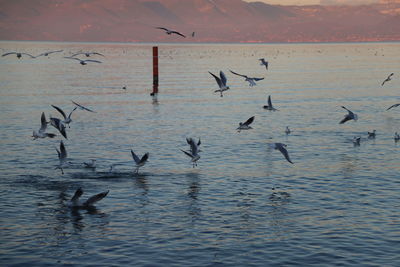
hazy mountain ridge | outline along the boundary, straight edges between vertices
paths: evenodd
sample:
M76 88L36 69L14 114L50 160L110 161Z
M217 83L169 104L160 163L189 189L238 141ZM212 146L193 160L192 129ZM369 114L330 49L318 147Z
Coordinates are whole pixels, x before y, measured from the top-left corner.
M288 6L270 5L259 2L248 3L241 0L98 0L38 0L34 1L24 0L0 0L2 8L0 15L0 40L41 40L64 41L99 41L182 42L271 42L336 41L381 41L400 40L400 3L353 6ZM154 28L159 26L175 29L189 36L194 30L197 36L184 38L174 35L167 35L161 30Z

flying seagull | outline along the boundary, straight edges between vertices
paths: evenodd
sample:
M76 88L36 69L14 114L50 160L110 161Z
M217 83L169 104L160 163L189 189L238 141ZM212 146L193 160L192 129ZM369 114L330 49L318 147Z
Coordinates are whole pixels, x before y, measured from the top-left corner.
M48 122L47 123L46 118L44 112L42 112L41 119L41 126L38 132L34 131L32 136L34 139L32 140L35 140L39 138L46 138L44 137L54 138L56 135L57 134L49 133L44 132L46 131Z
M71 102L81 109L81 110L85 110L91 112L96 113L96 112L92 110L77 103L71 100Z
M387 111L395 107L396 107L400 106L400 103L396 103L398 104L395 104L391 106L388 108L387 107Z
M219 89L214 91L215 92L220 92L220 96L223 97L223 91L225 91L230 89L229 86L226 85L227 80L225 75L221 70L220 72L220 77L218 77L212 73L210 72L209 72L215 79L219 87Z
M87 57L90 57L92 55L99 55L104 57L104 55L100 53L96 52L79 52L77 53L72 55L71 58L75 57L75 56L83 54L84 55Z
M232 71L231 69L230 72L238 76L240 76L246 79L244 80L248 82L249 82L249 86L251 86L251 87L256 85L255 81L263 80L264 78L248 77L247 75L243 75Z
M109 190L98 194L94 195L86 200L87 201L82 202L78 199L82 196L83 192L84 191L80 188L78 188L75 193L70 202L68 205L69 206L72 208L83 209L87 209L94 206L95 203L101 200L105 197L106 197L109 192Z
M66 116L66 115L62 109L54 105L50 105L54 108L61 113L61 114L64 118L64 120L62 122L70 128L69 124L72 122L71 116L73 112L78 108L76 107L70 112L68 116Z
M282 143L273 143L275 144L270 144L270 147L276 149L274 150L279 150L284 156L287 161L293 164L295 164L290 160L289 155L287 149L286 150L287 145Z
M53 53L59 53L64 51L62 50L58 50L54 51L50 51L42 53L34 57L37 58L41 56L48 56Z
M65 139L69 139L67 138L67 134L66 132L64 123L60 119L56 118L50 117L50 124L54 127L62 134Z
M67 152L64 145L63 141L60 141L60 149L59 151L56 147L56 150L58 154L59 161L59 165L55 168L57 169L61 169L62 174L64 174L63 167L64 163L65 164L67 157Z
M23 56L21 55L26 55L32 58L36 58L34 56L27 53L15 52L9 52L4 54L3 53L2 57L9 55L15 54L19 60L21 57Z
M268 99L267 105L264 105L263 108L267 110L273 111L277 111L279 109L274 108L272 104L271 97L269 94Z
M340 106L344 109L348 111L348 114L345 115L343 119L339 122L339 124L343 124L348 121L351 120L357 121L358 117L357 114L354 113L345 107L344 106Z
M139 170L140 167L144 166L148 159L149 155L149 153L144 154L140 160L139 158L133 151L132 149L131 152L134 162L135 160L136 166L135 173L137 174Z
M86 60L82 60L78 58L70 57L65 57L63 58L70 59L71 59L79 61L81 65L87 65L88 62L98 63L102 63L101 61L88 59Z
M383 86L386 82L391 81L391 77L395 74L393 73L392 73L382 82L381 86Z
M187 156L191 158L191 161L193 165L193 169L196 165L197 167L197 162L200 158L200 155L198 154L200 151L198 147L201 144L200 139L198 143L195 142L194 139L190 138L186 138L187 142L190 146L190 152L182 150L181 151L187 155Z
M268 61L264 61L266 60L263 58L261 58L259 59L260 63L261 66L265 66L268 71Z
M156 27L157 29L161 29L165 31L165 33L169 35L174 34L180 35L181 36L185 38L187 37L181 33L180 33L176 31L170 30L166 28L162 27Z
M241 122L239 123L239 127L237 129L239 133L242 130L248 130L253 128L249 125L253 123L255 117L253 116L248 119L248 120L243 123Z

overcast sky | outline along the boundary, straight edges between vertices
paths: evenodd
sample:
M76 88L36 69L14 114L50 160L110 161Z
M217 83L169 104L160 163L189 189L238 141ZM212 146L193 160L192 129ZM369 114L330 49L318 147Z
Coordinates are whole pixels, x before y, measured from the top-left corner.
M379 0L246 0L244 1L251 2L258 2L256 1L264 2L270 4L291 5L304 5L325 4L366 4L370 3L379 2Z

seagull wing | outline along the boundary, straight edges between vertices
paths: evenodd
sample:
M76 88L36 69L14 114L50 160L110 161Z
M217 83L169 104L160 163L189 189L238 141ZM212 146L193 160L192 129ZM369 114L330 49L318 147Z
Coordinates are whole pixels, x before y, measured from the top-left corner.
M345 116L339 123L339 124L343 124L348 121L352 119L350 115L349 114L345 115Z
M72 102L73 103L77 106L81 108L82 109L87 110L87 111L95 113L96 112L79 104L71 100Z
M156 27L157 29L161 29L165 31L170 31L166 28L162 27Z
M70 119L72 114L77 108L76 106L69 114L68 117Z
M181 151L191 158L193 158L193 155L190 153L186 151L182 150Z
M105 197L106 197L109 192L109 190L104 192L103 192L95 195L86 200L83 204L85 206L93 206L93 204L101 200Z
M131 152L133 159L137 165L138 164L140 163L140 159L139 158L133 151L132 149Z
M75 54L74 54L69 57L64 57L67 58L73 58L78 55L82 54L86 54L83 52L79 52Z
M391 106L388 108L386 109L389 110L395 107L400 106L400 103L396 104L395 104Z
M226 86L227 80L226 76L225 75L222 71L220 71L220 75L221 81L222 82L224 86Z
M251 78L256 81L263 80L265 78Z
M69 57L65 57L63 58L69 59L78 60L79 61L83 61L81 59L73 57L73 56ZM75 55L74 54L74 56L75 56Z
M246 121L242 124L248 126L255 120L253 119L256 117L253 116L251 117Z
M63 110L60 108L54 105L50 105L62 114L61 115L64 117L65 120L67 118Z
M22 55L27 55L31 57L31 58L35 58L36 57L27 53L19 53Z
M230 72L238 76L240 76L244 78L248 78L248 76L244 75L234 72L231 70L230 71Z
M78 188L75 192L73 197L71 198L71 202L75 202L79 200L78 199L82 196L83 192L84 191L80 188Z
M89 60L83 60L83 62L90 62L99 63L103 63L101 61L88 59Z
M17 52L10 52L6 53L2 55L3 57L9 55L13 54L17 54Z
M181 36L185 38L186 38L186 36L176 31L172 31L170 32Z
M64 145L63 141L61 141L60 144L60 153L59 157L62 159L68 158L67 157L67 152Z
M215 75L213 73L209 72L215 79L219 87L222 88L223 85L221 79Z
M98 52L92 52L91 54L99 55L104 57L104 55Z
M149 154L150 153L145 153L147 154L144 154L140 160L139 164L140 163L144 163L148 160Z
M272 104L271 97L269 94L268 99L268 106L271 107L272 107Z
M47 123L46 118L44 112L42 112L41 119L41 126L39 130L39 132L45 132L45 131L47 127Z
M284 146L283 144L278 143L277 142L276 147L284 156L286 160L292 164L294 163L290 160L288 152Z

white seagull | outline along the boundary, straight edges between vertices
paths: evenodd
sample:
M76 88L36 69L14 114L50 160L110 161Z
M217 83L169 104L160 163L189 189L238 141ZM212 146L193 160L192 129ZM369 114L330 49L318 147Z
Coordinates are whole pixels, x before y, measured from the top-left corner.
M101 200L108 195L109 191L102 192L98 194L94 195L86 200L87 201L82 202L78 199L82 196L83 192L84 191L80 188L78 188L68 204L69 207L79 209L87 209L93 207L95 203Z
M256 85L255 81L259 81L264 79L264 78L248 77L247 75L243 75L232 71L231 69L230 72L238 76L240 76L246 79L244 80L248 82L249 82L249 86L252 87Z
M261 66L265 66L268 71L268 61L264 61L266 60L263 58L261 58L259 59L260 63Z
M63 58L70 59L71 59L79 61L81 65L87 65L88 62L98 63L102 63L101 61L88 59L86 60L82 60L78 58L70 57L65 57Z
M11 55L15 54L19 60L21 57L23 56L21 55L26 55L30 57L31 58L35 58L34 56L27 53L15 52L9 52L4 54L3 53L2 57L9 55Z
M63 167L64 163L65 164L67 157L67 152L64 145L63 141L60 141L60 149L59 151L56 147L56 150L58 154L59 161L59 165L55 168L57 169L61 169L62 174L64 174Z
M35 140L39 138L47 138L45 137L54 138L56 135L57 134L49 133L44 132L46 131L48 122L46 120L44 112L42 112L41 119L41 126L38 132L34 131L32 136L34 139L32 140Z
M286 149L287 145L282 143L273 143L275 144L270 144L270 147L276 149L274 150L279 150L284 156L286 160L292 164L295 164L290 160L288 152Z
M215 92L220 92L220 96L223 97L223 91L229 90L230 89L229 86L226 85L227 81L225 74L221 71L220 72L220 77L218 77L212 73L210 72L209 72L215 79L219 87L219 89L214 91Z
M339 124L343 124L348 121L351 120L357 121L358 119L358 118L357 114L354 113L345 107L344 106L340 106L344 109L348 111L348 114L345 115L343 119L339 122Z
M253 128L249 125L253 123L255 116L253 116L248 119L248 120L243 123L241 122L239 123L239 127L237 129L239 133L242 130L248 130Z
M386 82L391 81L391 77L395 74L393 73L392 73L382 82L381 86L383 86Z
M263 108L267 110L273 111L277 111L279 109L274 108L272 104L271 98L270 94L268 97L268 101L267 105L264 105Z
M139 168L143 166L144 166L148 159L149 155L149 153L144 154L140 160L139 158L133 151L132 149L131 152L134 162L135 160L136 166L135 173L137 174L139 172Z
M64 120L62 122L70 128L69 124L72 122L71 116L73 112L78 108L76 107L70 112L68 116L66 116L66 115L62 109L54 105L50 105L54 108L61 113L61 114L64 118Z
M71 102L81 109L81 110L85 110L91 112L96 113L96 112L86 107L84 107L84 106L77 103L71 100Z
M42 53L34 57L37 58L41 56L48 56L53 53L59 53L64 51L62 50L58 50L54 51L50 51Z
M69 139L67 137L66 129L64 124L61 119L50 117L50 124L54 127L62 134L65 139Z
M196 165L197 167L197 162L200 158L200 155L198 154L200 151L198 147L201 144L200 139L198 143L195 142L194 139L190 138L186 138L187 142L190 146L190 152L182 150L181 151L187 155L187 156L191 158L191 161L193 165L193 169Z
M165 33L169 35L174 34L180 35L181 36L185 38L186 38L186 36L179 32L172 30L166 29L168 28L160 27L156 27L157 29L161 29L165 31Z

